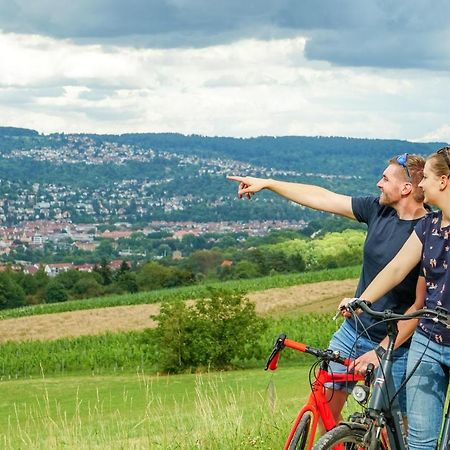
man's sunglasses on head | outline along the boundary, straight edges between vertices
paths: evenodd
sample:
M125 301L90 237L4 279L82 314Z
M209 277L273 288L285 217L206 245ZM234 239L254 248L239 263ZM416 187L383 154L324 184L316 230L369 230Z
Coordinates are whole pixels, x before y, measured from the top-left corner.
M404 154L397 156L396 160L398 164L404 168L408 177L409 180L412 181L412 178L410 174L409 170L407 166L408 153L404 153Z

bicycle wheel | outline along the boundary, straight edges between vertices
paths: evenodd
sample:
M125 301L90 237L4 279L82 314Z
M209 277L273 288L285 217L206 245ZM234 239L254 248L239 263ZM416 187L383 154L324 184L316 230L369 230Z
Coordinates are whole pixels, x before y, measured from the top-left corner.
M314 446L312 450L331 450L337 448L345 450L364 450L368 449L379 450L387 450L387 448L383 442L374 443L376 442L364 443L364 437L367 431L363 428L352 428L347 425L339 425L322 436Z
M312 418L312 414L310 412L306 412L302 417L297 426L294 434L289 446L289 450L303 450L307 449L307 445L309 437L311 425Z

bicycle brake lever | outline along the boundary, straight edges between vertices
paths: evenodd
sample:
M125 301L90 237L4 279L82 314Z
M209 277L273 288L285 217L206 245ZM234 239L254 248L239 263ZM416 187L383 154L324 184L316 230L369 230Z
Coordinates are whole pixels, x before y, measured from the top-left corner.
M447 328L448 329L450 329L449 319L448 315L448 311L445 307L437 306L435 310L436 311L438 315L435 319L437 321Z

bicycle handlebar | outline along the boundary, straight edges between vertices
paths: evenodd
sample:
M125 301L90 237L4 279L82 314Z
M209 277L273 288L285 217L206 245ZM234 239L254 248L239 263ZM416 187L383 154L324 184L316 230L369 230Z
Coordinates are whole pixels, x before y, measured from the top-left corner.
M276 340L274 346L266 364L265 370L276 370L279 357L282 350L287 347L295 350L313 355L320 359L328 361L333 361L348 367L352 361L352 359L340 357L340 352L328 349L324 350L308 346L308 345L288 339L285 334L280 334Z
M407 320L417 318L427 318L439 323L447 328L450 328L448 315L448 311L444 308L440 307L433 309L423 308L408 314L398 314L389 309L382 311L378 311L374 310L370 307L372 303L362 299L356 298L341 308L353 313L358 309L360 309L372 316L385 320Z

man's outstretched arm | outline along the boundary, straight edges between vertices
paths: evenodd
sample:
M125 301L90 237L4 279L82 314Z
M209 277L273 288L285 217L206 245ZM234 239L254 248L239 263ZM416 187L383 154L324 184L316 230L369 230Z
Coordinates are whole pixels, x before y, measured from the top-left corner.
M239 183L238 194L240 198L246 196L249 198L254 194L264 189L269 190L287 199L309 208L332 213L340 215L348 218L355 219L352 208L352 204L351 197L339 194L318 186L305 184L251 177L229 176L226 178Z

